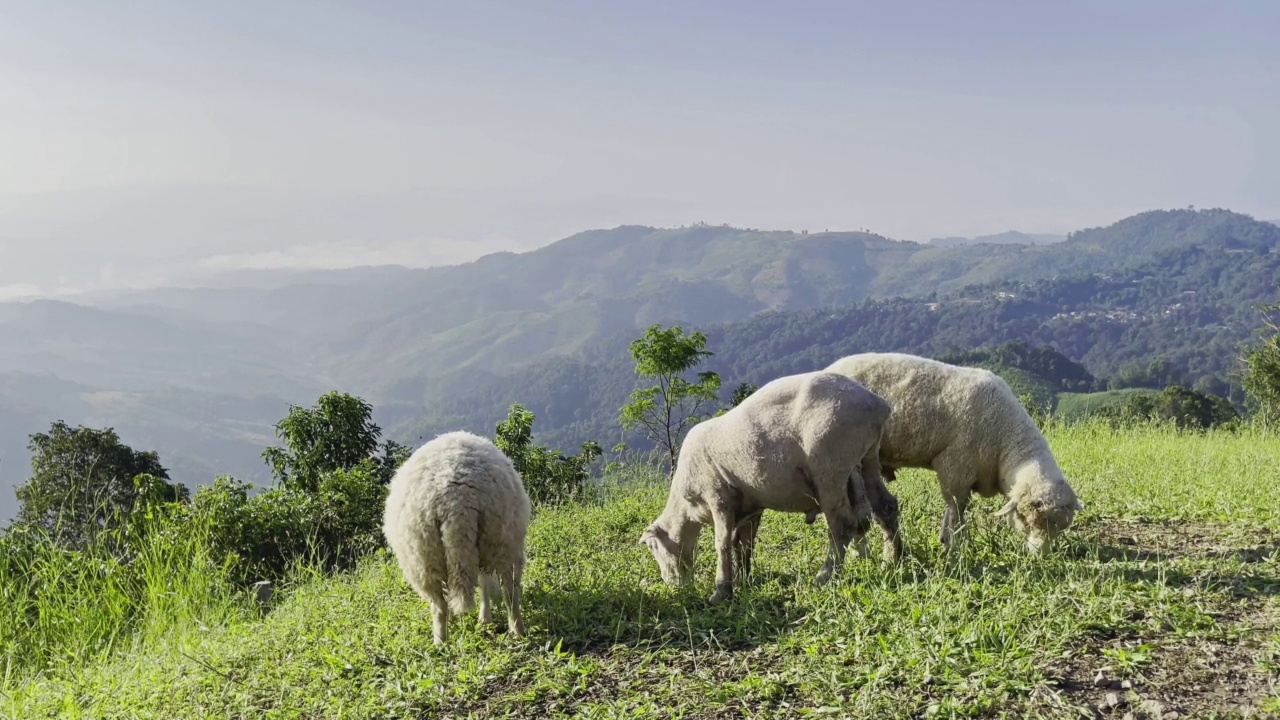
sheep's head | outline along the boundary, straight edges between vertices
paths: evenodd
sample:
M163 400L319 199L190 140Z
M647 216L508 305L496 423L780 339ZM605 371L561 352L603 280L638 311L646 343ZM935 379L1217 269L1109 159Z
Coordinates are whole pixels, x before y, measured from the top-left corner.
M683 538L684 542L678 542L661 524L655 523L647 528L641 536L639 542L650 549L658 566L664 582L672 586L683 586L691 580L693 565L697 543L695 537L691 539Z
M1084 506L1067 484L1063 482L1044 489L1015 491L1001 509L995 513L995 517L1008 517L1015 528L1026 535L1026 549L1033 554L1038 554L1072 524L1076 512L1083 510Z

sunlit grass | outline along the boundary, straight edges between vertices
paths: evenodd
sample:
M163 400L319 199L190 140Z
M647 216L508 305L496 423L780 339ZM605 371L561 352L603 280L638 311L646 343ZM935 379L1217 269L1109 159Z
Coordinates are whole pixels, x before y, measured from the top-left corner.
M1262 710L1276 702L1280 646L1280 441L1249 433L1185 434L1153 427L1116 433L1094 425L1049 429L1050 443L1087 507L1062 543L1041 559L1027 557L1010 530L992 519L996 499L973 503L966 546L955 556L944 556L935 540L942 509L933 474L907 471L890 487L902 500L908 559L888 571L872 560L851 560L842 579L824 589L811 586L827 547L824 524L805 525L800 515L768 514L762 526L753 580L725 607L706 604L714 571L710 529L702 535L695 586L679 591L664 586L638 534L661 509L666 494L656 474L643 472L583 505L538 510L531 529L523 608L530 635L522 642L476 624L475 614L456 620L449 646L433 649L428 608L403 582L394 561L384 555L368 558L355 573L327 577L298 570L269 613L260 617L229 592L210 587L171 557L123 596L143 608L95 655L89 637L39 674L7 680L3 708L15 717L686 717L797 716L807 711L865 717L984 716L1081 718L1113 691L1132 706L1151 698L1182 709L1183 717L1230 716L1243 700ZM51 609L65 618L101 612L117 618L116 604L69 597L103 593L89 576ZM56 644L70 637L65 633L38 637Z

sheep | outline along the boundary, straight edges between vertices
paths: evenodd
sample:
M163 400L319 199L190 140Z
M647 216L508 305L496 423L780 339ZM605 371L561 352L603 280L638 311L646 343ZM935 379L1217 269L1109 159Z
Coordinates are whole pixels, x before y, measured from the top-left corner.
M735 408L692 426L679 450L665 509L642 533L639 542L651 550L664 581L670 586L686 585L690 580L698 537L706 523L713 523L718 560L715 590L709 601L716 604L731 598L735 558L744 578L749 575L755 536L764 509L826 516L830 545L827 559L814 582L823 586L843 564L846 547L852 538L866 533L873 513L863 481L881 482L878 452L881 432L890 413L886 402L857 383L834 373L813 372L779 378L765 384Z
M1075 514L1084 507L1068 483L1038 427L1003 379L988 370L958 366L904 353L864 353L840 358L825 369L858 381L887 400L893 409L879 449L881 463L889 482L900 467L930 468L936 472L945 505L939 539L948 550L961 540L964 516L972 491L986 498L1001 493L1008 500L994 515L1009 518L1016 530L1026 535L1026 549L1036 555L1072 523Z
M459 616L472 608L477 580L480 588L480 623L494 623L490 604L499 592L499 579L507 600L509 633L518 639L526 634L520 608L522 575L525 562L525 543L532 507L523 483L511 460L490 440L463 430L439 435L418 448L395 473L390 483L384 511L383 531L406 580L432 608L434 646L439 647L447 641L450 611Z

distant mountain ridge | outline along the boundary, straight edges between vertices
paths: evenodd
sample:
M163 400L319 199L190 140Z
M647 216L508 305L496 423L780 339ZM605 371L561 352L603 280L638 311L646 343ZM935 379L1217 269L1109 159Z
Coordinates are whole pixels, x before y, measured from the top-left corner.
M928 244L934 247L956 247L964 245L985 244L995 244L1006 245L1010 244L1031 245L1045 245L1065 241L1068 236L1055 234L1030 234L1011 230L1006 232L989 235L971 237L953 236L929 239Z
M1196 374L1221 372L1204 358L1249 335L1250 303L1274 300L1273 251L1280 242L1280 227L1224 210L1150 211L1047 245L985 243L942 248L860 232L798 233L700 225L664 229L636 226L586 231L534 251L496 253L459 265L420 269L386 266L290 273L244 274L241 286L157 289L98 296L91 307L68 302L0 303L0 373L50 373L81 390L42 396L23 382L8 383L0 402L25 409L6 429L9 433L43 431L53 419L115 423L132 428L139 446L167 445L183 467L208 468L225 456L227 472L251 476L263 468L255 456L289 402L308 404L328 388L355 392L375 403L382 426L410 441L422 430L467 425L489 432L509 402L528 400L539 414L535 432L567 441L608 428L602 420L636 381L627 363L626 343L652 322L713 329L728 383L812 365L847 346L931 350L1011 339L1063 343L1096 374L1165 347ZM1185 291L1198 290L1205 302L1185 304L1197 329L1189 336L1156 317L1138 335L1088 316L1141 306L1153 319ZM0 456L0 479L8 485L25 477L25 459ZM178 431L186 417L198 417L209 447L201 449L199 432ZM258 409L254 415L218 414L240 401ZM1141 268L1159 282L1146 284L1134 274ZM618 372L597 377L581 369L592 367ZM169 443L166 424L185 440ZM1086 340L1103 339L1091 356ZM181 477L185 482L207 482L211 477Z

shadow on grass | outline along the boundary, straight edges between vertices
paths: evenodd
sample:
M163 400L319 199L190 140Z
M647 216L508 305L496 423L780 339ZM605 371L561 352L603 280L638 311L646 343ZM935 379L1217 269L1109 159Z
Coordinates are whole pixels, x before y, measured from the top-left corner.
M1140 582L1176 588L1195 586L1210 586L1225 590L1235 599L1253 599L1280 595L1280 576L1274 572L1254 572L1242 573L1205 567L1202 572L1191 572L1161 564L1176 560L1223 561L1231 560L1248 565L1257 565L1275 556L1280 547L1267 547L1197 552L1154 550L1108 545L1082 544L1073 549L1071 556L1075 559L1095 559L1103 564L1124 563L1153 564L1132 568L1120 568L1118 574L1129 582Z
M562 649L581 654L601 653L619 645L650 650L666 646L694 649L727 651L742 650L773 643L802 617L806 610L793 602L790 586L798 579L785 573L755 572L746 584L739 584L731 601L711 606L704 582L677 590L653 583L647 587L609 586L591 588L527 589L522 603L526 619L541 629L551 643L560 642Z
M1150 549L1129 545L1093 544L1082 543L1072 550L1072 556L1077 559L1096 559L1100 562L1155 562L1179 559L1234 561L1244 564L1252 564L1265 562L1280 554L1280 545L1264 545L1241 548L1221 548L1199 549L1192 548Z

